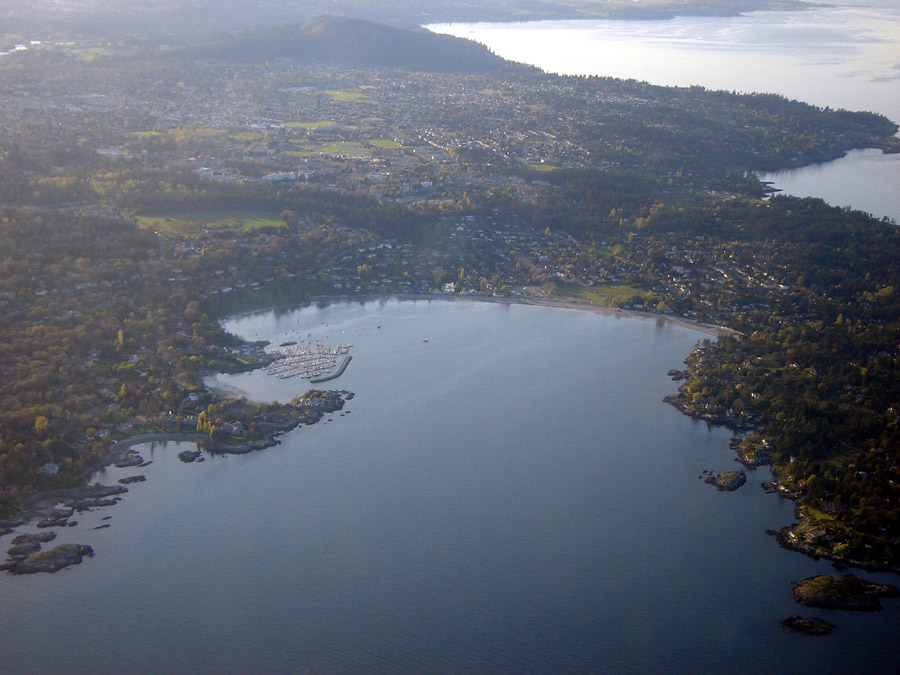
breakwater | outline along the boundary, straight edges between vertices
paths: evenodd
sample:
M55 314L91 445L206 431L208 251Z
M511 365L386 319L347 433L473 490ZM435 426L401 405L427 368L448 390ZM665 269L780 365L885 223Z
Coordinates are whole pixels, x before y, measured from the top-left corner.
M314 384L328 381L336 379L342 375L353 358L349 355L345 357L340 366L335 373L325 376L308 380Z

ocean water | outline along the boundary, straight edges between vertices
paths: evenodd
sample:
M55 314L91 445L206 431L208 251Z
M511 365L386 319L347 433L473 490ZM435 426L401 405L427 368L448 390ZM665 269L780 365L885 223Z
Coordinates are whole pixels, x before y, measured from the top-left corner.
M703 468L723 471L736 467L727 431L690 420L660 400L677 388L664 372L679 365L704 334L660 320L541 307L465 302L394 300L340 303L238 317L226 325L238 335L278 343L299 338L352 344L350 368L329 386L355 392L344 413L284 435L280 446L251 454L182 465L174 443L141 448L152 464L144 469L108 469L96 478L106 483L139 472L147 476L116 505L79 516L79 527L63 529L58 540L92 544L97 556L54 576L0 577L0 623L4 628L4 672L503 672L760 672L885 672L900 662L900 601L889 601L878 615L813 611L839 626L828 638L805 638L781 628L778 621L794 613L811 614L790 598L791 581L831 570L830 565L782 550L764 531L791 522L792 504L759 489L769 472L753 471L742 489L722 494L698 479ZM258 372L219 379L259 400L286 400L309 387L303 380L279 380Z
M875 111L900 124L900 2L883 0L871 6L850 5L814 7L807 11L777 12L755 12L735 17L683 17L662 21L546 21L519 23L433 24L428 29L479 41L504 58L537 66L549 72L574 75L598 75L640 80L664 86L696 85L729 91L775 93L823 107ZM827 169L801 169L786 177L765 177L792 194L821 197L838 206L850 205L879 217L886 216L900 221L900 156L870 153L831 163Z

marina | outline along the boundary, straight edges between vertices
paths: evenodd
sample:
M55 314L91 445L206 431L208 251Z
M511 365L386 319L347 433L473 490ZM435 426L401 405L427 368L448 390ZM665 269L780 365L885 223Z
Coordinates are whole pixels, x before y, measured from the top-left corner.
M266 373L281 379L300 377L307 379L321 378L326 377L334 371L337 357L348 354L351 345L341 344L332 350L330 344L317 342L313 343L297 342L292 344L284 343L279 347L267 350L270 355L275 359L266 369ZM347 359L341 368L346 368Z

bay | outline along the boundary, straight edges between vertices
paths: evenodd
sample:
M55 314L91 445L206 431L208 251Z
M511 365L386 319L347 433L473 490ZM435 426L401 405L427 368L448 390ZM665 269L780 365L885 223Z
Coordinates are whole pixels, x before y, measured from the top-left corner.
M700 85L708 88L749 93L773 93L825 107L878 112L900 124L900 4L895 0L883 0L875 6L812 6L808 11L754 12L734 17L681 17L660 21L627 21L581 20L514 23L433 24L428 29L480 41L502 57L564 75L596 75L639 80L666 86ZM816 169L801 169L795 177L804 184L800 196L818 196L837 206L849 205L881 217L886 216L900 221L900 193L896 189L900 166L900 155L865 154L830 163L825 175ZM858 175L875 175L875 190ZM795 193L792 181L782 186L776 179L775 186Z
M790 599L791 581L831 570L830 566L781 549L763 531L789 523L793 505L758 489L769 473L760 469L735 493L720 493L698 479L701 470L735 468L727 431L693 421L661 402L677 386L666 377L705 335L667 321L552 308L468 302L384 300L315 305L294 311L263 312L233 319L226 326L238 335L277 343L304 338L353 344L347 373L329 385L355 392L345 414L283 435L282 445L257 453L182 465L175 456L184 445L172 443L139 448L154 463L144 469L107 469L95 478L105 483L139 472L147 474L116 506L80 515L78 527L61 530L59 540L92 544L97 557L52 576L0 577L5 672L722 672L794 671L828 673L887 670L899 660L900 603L893 601L878 615L815 611L840 626L829 639L806 639L780 628L778 621L802 609ZM286 400L309 387L303 380L279 380L259 372L217 378L261 400Z

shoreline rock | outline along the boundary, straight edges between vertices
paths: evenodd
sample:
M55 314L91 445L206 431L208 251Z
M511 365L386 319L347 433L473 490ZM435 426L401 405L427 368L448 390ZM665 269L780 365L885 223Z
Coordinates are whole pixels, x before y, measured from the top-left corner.
M116 504L117 500L109 498L128 492L128 488L123 485L107 486L96 484L92 486L51 491L34 495L22 504L22 524L35 521L38 528L63 527L71 524L68 520L76 511L83 512L98 507ZM63 508L57 508L61 504Z
M795 522L776 531L767 529L766 533L774 536L778 544L784 549L803 554L816 560L825 559L844 566L871 572L879 572L900 573L900 569L887 563L882 563L860 560L836 555L817 547L813 541L798 538L793 529L799 524Z
M721 426L737 432L751 431L755 428L751 425L738 423L735 419L724 416L719 416L701 412L694 410L676 394L672 394L664 397L663 402L673 406L683 414L695 419L707 422L709 425Z
M894 585L869 582L850 573L839 577L822 575L807 578L798 583L792 590L792 596L795 601L805 606L826 609L854 611L878 611L882 609L879 598L886 597L892 598L900 597L900 591Z
M320 421L325 414L342 410L346 401L351 400L354 396L351 392L343 390L319 390L313 389L290 401L290 405L296 408L301 414L299 422L310 426Z
M107 456L105 465L120 468L143 467L151 464L131 447L145 443L162 442L191 442L204 447L210 452L225 454L244 454L281 444L276 435L293 429L302 424L315 424L327 413L342 410L345 402L353 398L353 393L346 391L311 390L291 402L297 414L286 422L282 420L262 422L258 426L265 436L263 440L237 445L214 444L207 435L181 432L142 434L115 442ZM72 527L78 523L70 518L76 513L116 504L120 498L114 496L128 492L126 485L146 481L146 476L138 475L119 479L119 485L107 486L98 484L34 494L22 503L18 520L0 521L0 536L13 533L16 527L32 522L39 528ZM56 536L52 531L33 535L22 535L14 540L7 561L0 568L12 574L29 574L39 572L53 572L81 562L84 556L94 556L91 546L76 544L62 544L46 552L40 550L40 543L49 541ZM200 448L179 453L179 460L186 462L201 462L205 459ZM105 528L109 525L101 525L94 530Z
M75 544L61 544L48 551L34 551L23 557L10 558L8 562L0 565L0 570L5 570L12 574L17 575L39 573L54 573L67 567L81 563L84 556L93 556L93 550L89 545Z
M198 450L186 450L178 453L178 457L181 462L188 463L192 463L196 461L201 458L202 454L202 450L196 449Z
M746 473L742 470L716 474L710 473L704 481L704 482L715 486L720 491L735 491L746 483Z
M790 629L795 632L809 636L825 636L830 634L836 626L828 621L815 617L807 619L799 615L793 615L780 622L782 626Z
M143 458L136 452L132 450L128 450L113 463L118 468L129 468L139 466L144 462Z

